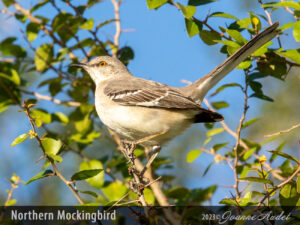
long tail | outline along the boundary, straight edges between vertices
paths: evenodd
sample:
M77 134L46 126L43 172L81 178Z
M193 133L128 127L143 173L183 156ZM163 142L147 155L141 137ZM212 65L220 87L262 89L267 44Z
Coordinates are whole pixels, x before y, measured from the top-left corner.
M179 91L190 97L197 102L201 103L203 99L209 90L213 87L224 77L235 68L252 53L256 50L275 37L280 31L276 29L279 25L279 22L277 22L253 38L247 43L244 45L237 51L229 57L221 64L209 73L200 79L189 85L178 89Z

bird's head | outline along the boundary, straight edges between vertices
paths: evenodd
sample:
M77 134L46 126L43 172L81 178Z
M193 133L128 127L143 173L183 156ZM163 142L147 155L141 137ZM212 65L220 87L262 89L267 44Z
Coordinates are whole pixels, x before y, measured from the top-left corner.
M108 56L99 56L87 63L80 63L70 65L82 68L86 71L87 71L96 84L104 80L114 77L130 74L128 70L124 64L119 60L115 58Z

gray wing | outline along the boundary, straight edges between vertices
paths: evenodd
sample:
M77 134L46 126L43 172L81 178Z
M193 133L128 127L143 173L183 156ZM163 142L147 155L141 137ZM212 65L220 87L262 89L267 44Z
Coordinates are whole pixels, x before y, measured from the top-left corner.
M104 94L110 97L114 101L119 103L123 105L128 105L150 107L160 108L177 109L184 109L205 110L191 99L174 90L170 87L156 82L137 78L126 80L127 79L116 80L108 82L104 90Z

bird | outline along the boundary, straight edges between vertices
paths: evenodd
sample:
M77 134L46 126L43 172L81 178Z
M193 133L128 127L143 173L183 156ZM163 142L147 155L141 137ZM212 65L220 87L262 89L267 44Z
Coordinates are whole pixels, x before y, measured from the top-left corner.
M117 134L122 140L132 142L139 142L139 144L146 148L158 149L178 135L182 134L190 126L195 123L219 122L224 119L221 114L205 109L200 105L207 92L212 88L224 77L255 51L274 38L280 32L278 28L280 23L276 22L250 40L218 66L205 76L190 84L184 87L173 87L150 80L139 78L131 74L125 65L119 59L109 56L99 56L86 63L78 63L70 65L82 68L87 72L95 83L95 107L98 115L101 120L106 126Z

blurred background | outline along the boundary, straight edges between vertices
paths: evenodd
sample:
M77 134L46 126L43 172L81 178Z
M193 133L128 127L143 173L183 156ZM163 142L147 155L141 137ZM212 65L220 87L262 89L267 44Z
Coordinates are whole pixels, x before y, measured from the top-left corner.
M194 81L209 72L225 59L225 55L219 52L219 45L207 46L196 36L189 38L186 32L181 12L173 7L164 6L157 10L149 10L145 1L133 1L125 0L120 8L122 29L126 30L121 36L121 46L130 45L134 51L135 57L129 64L128 68L136 76L153 80L173 86L183 86L182 80ZM167 172L177 177L173 182L178 186L185 186L189 188L206 187L213 185L219 186L214 196L206 205L217 205L220 199L231 196L232 189L221 187L234 184L234 175L228 165L222 163L214 164L204 177L203 174L208 165L215 160L213 156L203 153L192 163L186 163L186 155L190 150L199 148L205 139L205 127L197 123L162 149L161 154L172 159L174 168ZM256 141L262 141L265 134L273 133L299 123L300 101L299 95L300 87L299 70L292 69L284 82L273 78L266 78L262 81L266 94L274 99L273 103L252 98L248 101L250 107L246 119L261 118L257 123L250 128L243 130L242 136L246 135ZM6 190L10 188L9 178L16 172L24 181L29 180L32 176L41 171L42 163L33 163L42 155L35 141L28 139L23 143L14 147L10 147L11 142L20 134L28 132L30 125L24 114L19 112L16 106L8 109L0 114L0 206L6 200ZM25 185L21 184L14 194L18 205L66 205L77 204L76 199L63 183L54 176ZM195 16L204 20L208 11L215 12L221 11L230 13L241 19L248 16L248 11L254 11L263 15L263 10L256 1L240 0L220 0L208 5L202 6ZM243 98L241 92L236 88L230 88L213 99L219 101L226 99L231 106L220 110L231 129L235 130L243 109ZM0 14L0 41L9 36L18 36L17 42L24 46L28 45L22 38L19 31L20 24L8 15ZM299 135L299 128L267 145L263 152L268 157L268 150L272 150L281 142L286 141L285 151L299 159L298 143ZM97 21L104 21L114 17L111 1L105 0L97 6L86 10L85 15ZM87 153L90 157L99 158L114 149L114 145L103 131L100 138L95 141L93 146L89 147ZM69 178L78 169L81 159L75 155L69 153L64 156L64 163L58 165L65 177ZM244 79L243 70L234 70L216 86L231 82L242 83ZM35 82L39 76L33 72L28 75L32 84L28 89L42 94L47 93L46 89L38 88ZM100 39L112 39L115 29L114 24L109 24L100 33ZM58 110L64 112L69 109L41 100L40 104L51 112ZM285 49L299 47L290 34L282 39L282 43ZM289 22L293 18L276 11L272 14L273 21ZM214 137L219 142L230 142L230 146L234 146L234 139L227 134L223 133ZM224 26L228 22L224 19L211 18L209 22L214 25L220 24ZM43 16L51 18L54 14L53 9L43 7ZM23 7L29 8L37 1L20 1ZM283 161L277 158L273 167L279 166ZM41 39L37 38L33 44L39 44L48 38ZM62 129L57 125L53 124L51 129ZM50 71L43 79L51 77ZM212 141L207 146L213 146L216 141ZM104 129L98 120L99 129ZM84 182L80 182L79 186L85 186ZM4 7L0 2L0 10ZM222 127L219 123L214 127ZM56 98L64 99L63 95ZM277 40L272 42L277 46Z

